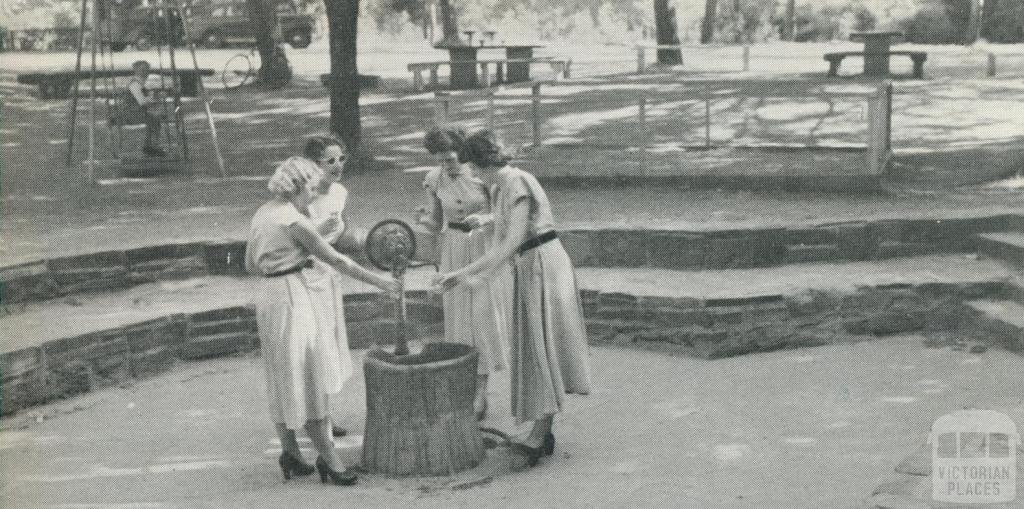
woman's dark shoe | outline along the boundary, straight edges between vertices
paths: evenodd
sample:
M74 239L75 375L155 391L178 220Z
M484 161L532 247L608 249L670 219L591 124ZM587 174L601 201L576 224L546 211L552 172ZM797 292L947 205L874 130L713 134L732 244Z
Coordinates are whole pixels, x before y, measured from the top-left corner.
M550 432L545 435L543 443L543 449L544 455L549 456L553 454L555 445L555 439L554 434Z
M343 437L348 434L347 429L336 425L332 424L331 430L334 437Z
M300 459L287 452L283 452L279 458L279 463L286 481L290 479L293 475L298 476L303 476L312 474L315 470L314 466L309 464L305 463Z
M346 486L350 486L356 484L358 476L352 469L348 468L341 472L337 472L331 469L322 457L318 457L316 463L316 468L319 473L322 483L328 483L328 480L335 485Z
M513 463L512 468L514 471L523 470L527 468L536 466L539 462L540 457L544 454L543 446L535 448L516 442L511 442L509 448ZM517 464L520 459L524 462L523 466Z

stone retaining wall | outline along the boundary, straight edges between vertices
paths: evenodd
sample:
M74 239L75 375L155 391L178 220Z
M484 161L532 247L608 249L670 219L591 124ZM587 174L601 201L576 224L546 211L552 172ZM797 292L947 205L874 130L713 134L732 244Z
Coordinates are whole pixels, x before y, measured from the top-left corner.
M680 352L709 359L913 331L974 330L977 314L962 304L965 300L1009 294L1013 288L1002 282L985 283L900 285L863 288L852 294L814 292L793 296L771 295L743 298L718 299L666 298L582 290L581 296L592 344L617 344ZM177 314L114 329L51 341L43 345L0 355L0 372L2 376L2 414L8 414L44 402L159 374L184 361L252 352L259 349L254 310L248 307L232 307L188 314ZM389 343L395 332L391 301L377 293L346 295L345 310L351 348L366 348L378 343ZM407 293L409 323L417 325L412 337L443 335L443 313L439 296L420 291Z
M981 218L928 220L898 220L846 223L805 228L756 229L704 232L602 229L560 231L560 237L576 266L615 267L651 267L685 270L767 267L793 263L881 259L925 254L975 251L977 233L1024 229L1024 215L1004 215ZM78 293L115 290L164 279L183 279L199 276L244 274L245 243L241 241L223 241L147 247L60 258L0 268L0 305L49 299Z

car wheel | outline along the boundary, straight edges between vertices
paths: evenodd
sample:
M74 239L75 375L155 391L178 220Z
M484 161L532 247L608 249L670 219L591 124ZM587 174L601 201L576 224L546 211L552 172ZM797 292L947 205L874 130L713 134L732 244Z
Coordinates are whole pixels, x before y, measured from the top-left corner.
M211 31L206 33L203 37L203 43L205 47L210 48L221 48L225 46L224 38L219 32L215 31Z
M138 51L146 51L150 49L152 45L151 40L148 36L144 35L140 35L133 44L134 49Z
M287 38L287 39L293 48L300 49L305 48L309 46L311 42L311 38L309 34L304 32L292 32Z

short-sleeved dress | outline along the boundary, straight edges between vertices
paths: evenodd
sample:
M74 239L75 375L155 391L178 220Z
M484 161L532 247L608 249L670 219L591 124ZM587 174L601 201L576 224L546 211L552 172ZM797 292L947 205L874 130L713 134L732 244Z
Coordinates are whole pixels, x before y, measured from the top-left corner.
M337 183L332 183L325 194L316 194L308 207L309 217L314 225L318 225L332 215L336 215L339 220L338 227L324 236L325 240L332 245L336 244L347 227L341 219L347 200L348 192L345 187ZM341 274L321 260L315 260L313 270L319 271L321 276L330 280L333 288L331 295L337 298L334 303L337 324L335 338L338 344L339 357L343 372L352 373L352 357L347 338L347 328L345 318L343 301L344 291Z
M351 364L344 364L339 347L345 333L343 317L338 314L342 301L330 279L318 270L306 269L285 275L263 278L255 299L258 330L265 367L271 420L290 429L299 429L309 420L318 420L329 416L329 396L340 392L344 382L352 373ZM275 200L267 203L258 209L252 220L246 252L246 268L251 274L264 276L284 271L308 262L310 255L290 234L289 225L304 222L312 228L311 222L290 203Z
M557 238L514 256L514 299L512 315L511 356L511 391L512 413L518 423L539 419L561 411L565 393L587 394L592 390L587 337L574 269L562 244ZM555 229L549 201L544 191L534 176L517 168L506 166L496 173L493 193L495 217L496 239L505 239L510 228L509 214L520 200L530 200L530 209L527 240Z
M474 346L480 351L477 374L487 374L505 369L507 365L509 326L508 316L511 302L511 268L506 264L487 279L474 286L459 286L443 294L445 340ZM440 272L446 273L466 266L482 256L493 244L493 225L487 225L467 232L449 225L449 223L463 223L467 215L490 212L489 193L484 183L464 167L454 178L445 170L437 167L425 176L424 185L429 195L440 201L443 217L434 219L442 224L440 248Z

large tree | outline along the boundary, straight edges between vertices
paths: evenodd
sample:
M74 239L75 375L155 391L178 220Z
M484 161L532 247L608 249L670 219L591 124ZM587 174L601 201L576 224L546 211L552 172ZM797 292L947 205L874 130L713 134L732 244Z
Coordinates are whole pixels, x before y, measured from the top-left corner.
M277 0L245 0L257 48L260 55L261 65L258 72L257 83L274 87L280 87L285 85L291 80L291 70L281 42L280 29L277 17Z
M702 21L701 36L701 44L707 44L711 43L714 37L714 33L717 11L717 0L706 0L705 5L704 16Z
M658 45L678 45L680 41L677 34L677 26L674 7L670 7L667 0L654 0L654 8L656 40ZM659 64L668 65L675 65L682 64L682 57L680 49L657 49L657 60Z
M330 58L330 77L328 81L330 100L330 130L342 138L351 150L357 150L361 139L361 128L359 102L359 81L357 63L357 41L359 6L359 0L325 0Z
M787 0L784 16L782 23L782 29L781 38L785 41L793 41L795 33L794 27L795 25L795 0Z

